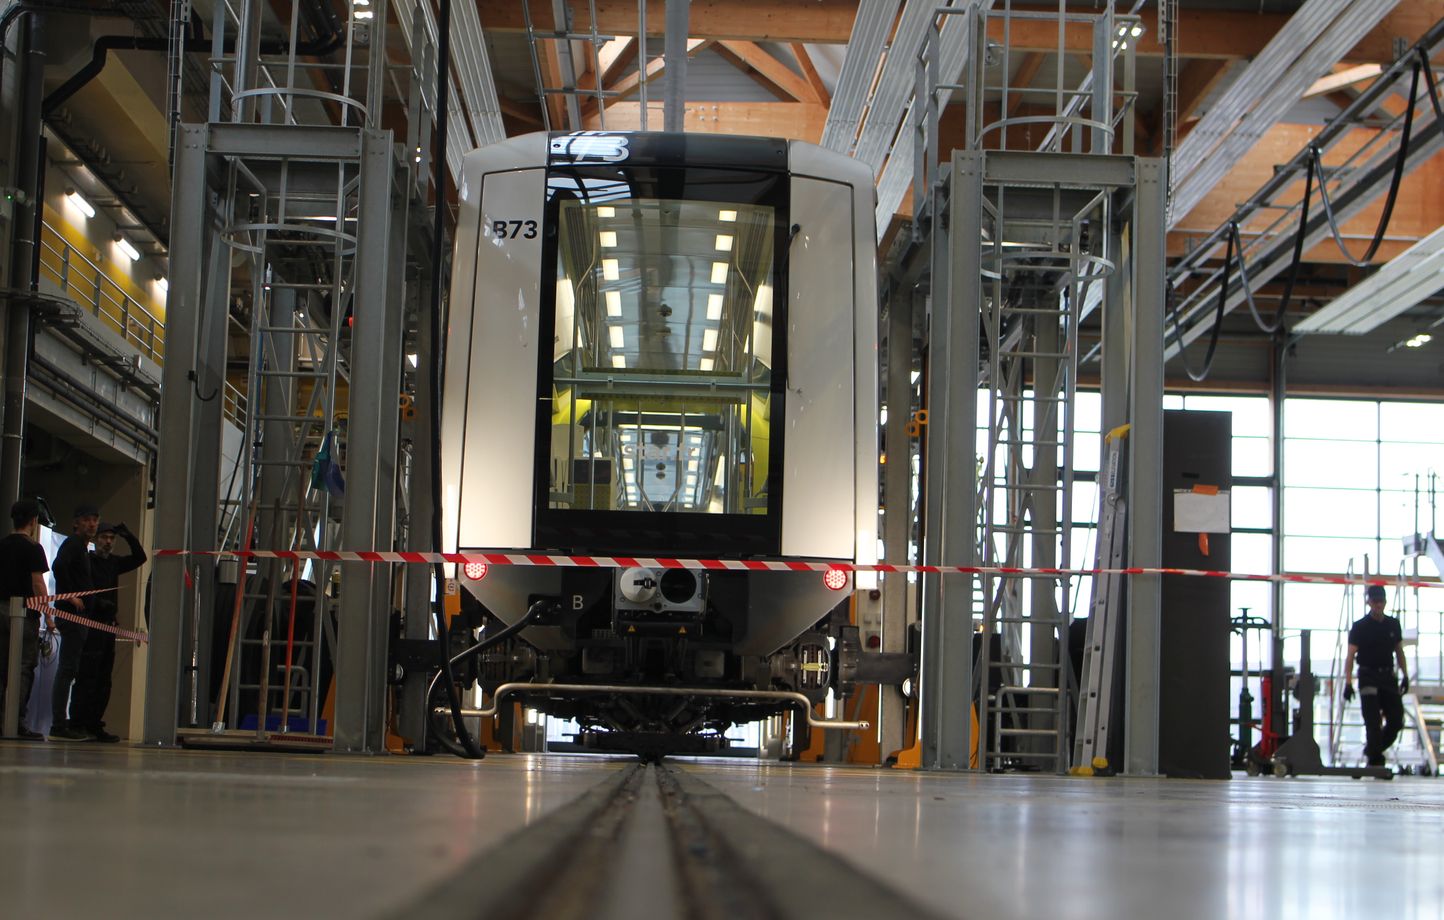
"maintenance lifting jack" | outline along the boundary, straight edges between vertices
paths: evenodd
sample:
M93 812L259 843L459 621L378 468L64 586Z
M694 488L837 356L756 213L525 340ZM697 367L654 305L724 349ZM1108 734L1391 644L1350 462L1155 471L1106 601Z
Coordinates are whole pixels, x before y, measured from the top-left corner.
M1293 693L1299 704L1294 718L1294 732L1273 754L1270 765L1273 775L1280 777L1304 775L1323 776L1347 776L1357 779L1367 777L1392 780L1394 774L1388 767L1374 766L1330 767L1323 764L1319 746L1314 737L1314 701L1317 690L1318 680L1311 670L1310 641L1311 632L1305 629L1301 633L1300 665L1294 684Z

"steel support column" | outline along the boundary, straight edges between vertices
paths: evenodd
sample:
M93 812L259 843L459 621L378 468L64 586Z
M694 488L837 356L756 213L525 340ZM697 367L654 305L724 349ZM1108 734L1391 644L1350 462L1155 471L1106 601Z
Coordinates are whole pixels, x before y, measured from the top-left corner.
M431 538L433 517L432 471L428 453L436 448L431 442L432 394L428 382L435 370L433 364L440 356L429 355L429 349L420 349L416 376L414 416L403 424L403 434L410 439L412 446L407 482L408 510L406 525L407 549L428 552L432 550ZM405 570L404 619L404 639L427 640L432 637L433 619L432 615L432 566L407 566ZM406 670L399 695L398 712L399 733L420 746L427 732L425 692L429 676L426 669ZM430 342L433 318L429 309L422 308L417 311L417 342ZM417 288L417 303L430 304L429 285L424 283Z
M684 129L690 0L666 0L665 32L664 37L664 57L667 84L664 99L664 131L681 133ZM639 66L645 69L646 61L642 60Z
M935 214L932 238L934 246L932 320L929 336L929 422L925 502L927 521L924 555L929 564L972 566L976 556L977 487L975 463L978 383L981 256L979 245L983 207L983 153L975 151L954 151L951 167L951 201L948 226ZM923 768L939 770L967 769L972 741L972 577L927 575L924 580L922 691L920 729Z
M209 305L204 298L208 247L215 245L206 177L207 128L202 125L182 125L178 130L173 179L172 227L166 345L161 407L162 429L158 459L154 537L159 547L188 547L192 537L190 514L200 428L192 373L223 374L225 350L216 355L201 348L202 317ZM193 592L185 584L186 557L168 556L154 559L142 741L148 744L174 744L180 712L183 640L187 633L185 626L196 614Z
M1132 334L1130 338L1129 439L1128 481L1129 535L1126 564L1131 567L1159 567L1162 557L1162 488L1164 357L1164 316L1166 260L1164 224L1167 182L1162 160L1139 159L1131 233L1133 263ZM1155 774L1158 768L1159 662L1161 587L1157 576L1133 576L1130 583L1125 650L1126 654L1124 769L1131 774Z
M892 290L887 307L888 374L886 382L886 403L888 410L885 437L887 463L884 468L884 549L886 561L893 564L907 564L914 511L912 496L912 447L907 428L913 411L911 372L913 344L913 289ZM882 583L881 651L885 653L906 652L907 628L913 615L908 606L908 581L905 575L884 575ZM899 688L885 685L880 687L878 720L880 748L884 757L905 745L906 701Z
M37 11L22 15L17 47L24 51L17 56L13 82L16 88L15 147L11 182L23 193L15 197L11 219L10 260L0 291L8 287L13 295L36 289L38 211L44 166L41 160L41 113L45 71L44 30L45 16ZM3 396L3 436L0 440L0 504L6 509L19 497L29 351L32 332L30 305L12 298L6 301L7 311L2 315L5 329Z
M375 550L379 539L391 538L378 532L379 490L386 489L385 501L391 499L394 486L379 479L384 429L380 414L395 411L395 385L388 386L383 369L388 333L393 327L387 311L400 311L400 303L388 303L389 239L392 215L389 133L366 130L360 168L354 318L350 366L362 370L352 376L350 388L347 477L341 536L342 550ZM376 752L382 750L384 710L376 705L384 688L385 647L384 616L377 616L377 599L389 599L390 568L379 564L350 562L342 564L342 587L336 652L334 750L344 752Z

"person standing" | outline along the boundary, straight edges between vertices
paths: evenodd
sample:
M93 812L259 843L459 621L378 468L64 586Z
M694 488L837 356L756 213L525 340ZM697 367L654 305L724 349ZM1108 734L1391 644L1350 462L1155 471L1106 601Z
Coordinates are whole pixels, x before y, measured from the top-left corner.
M0 706L3 706L4 694L8 684L9 647L11 624L8 607L10 598L26 598L48 594L44 577L49 568L43 547L39 543L39 505L32 500L19 500L9 509L14 532L0 539ZM23 721L38 661L40 613L34 610L27 610L23 623L21 668L19 682L21 723L17 734L22 739L39 740L42 736L28 728Z
M1369 766L1385 766L1385 753L1393 744L1402 728L1404 716L1402 694L1408 692L1409 681L1402 637L1402 628L1398 619L1385 614L1387 596L1383 586L1373 585L1365 589L1369 614L1354 623L1349 632L1345 668L1344 701L1349 702L1356 696L1353 683L1354 663L1358 660L1359 696L1366 734L1365 754ZM1398 666L1398 676L1394 670L1395 661Z
M73 692L71 707L71 722L100 742L113 743L120 741L118 736L105 730L103 718L111 696L112 676L115 660L115 635L91 627L85 640ZM99 525L95 538L96 549L89 554L94 589L111 592L92 596L90 618L111 625L117 624L118 602L116 592L119 576L140 568L148 558L139 541L124 523L112 524ZM128 545L128 554L116 556L113 551L117 536Z
M89 629L83 624L60 618L59 627L61 644L52 694L53 719L49 737L53 741L91 741L92 735L70 720L69 713L72 684L77 676ZM72 535L64 541L57 552L53 569L57 594L92 591L95 586L90 561L89 545L99 527L99 509L93 504L81 504L75 509ZM94 616L94 595L87 597L56 601L57 608L88 617Z

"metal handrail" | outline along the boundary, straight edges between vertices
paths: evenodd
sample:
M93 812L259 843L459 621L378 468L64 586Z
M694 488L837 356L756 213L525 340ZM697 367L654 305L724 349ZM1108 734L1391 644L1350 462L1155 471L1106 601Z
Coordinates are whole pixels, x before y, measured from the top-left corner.
M48 223L42 223L40 268L42 274L57 284L63 294L83 306L114 329L128 342L154 361L161 363L164 349L164 323L132 297L98 265L75 247Z
M59 287L62 294L93 314L159 366L164 364L164 322L131 296L95 262L74 246L48 222L42 222L40 272ZM222 410L225 418L240 426L246 411L246 396L226 380L222 388Z

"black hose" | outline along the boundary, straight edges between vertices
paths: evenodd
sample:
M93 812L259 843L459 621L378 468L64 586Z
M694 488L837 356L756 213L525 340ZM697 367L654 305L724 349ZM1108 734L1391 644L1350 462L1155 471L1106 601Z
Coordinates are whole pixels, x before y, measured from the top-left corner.
M550 601L538 601L533 603L522 618L492 635L487 635L471 646L448 659L448 668L468 658L511 638L533 623L548 609ZM432 734L440 744L452 753L462 757L471 756L467 749L433 726ZM439 669L428 684L425 696L427 711L428 725L432 722L435 714L432 700L438 680L443 676ZM456 690L452 674L449 669L445 674L452 687L452 696L459 698L459 694ZM457 733L464 740L468 738Z
M1167 286L1165 295L1174 338L1178 348L1178 356L1188 376L1197 383L1206 379L1211 369L1219 341L1229 291L1230 277L1230 265L1233 259L1235 242L1238 238L1235 224L1234 231L1228 234L1225 257L1223 265L1223 278L1209 343L1206 350L1202 369L1196 372L1189 364L1176 313L1172 306L1174 290L1171 282Z
M1315 170L1315 158L1311 156L1307 161L1305 185L1301 207L1301 215L1295 238L1293 255L1282 299L1270 321L1266 322L1258 311L1248 279L1242 244L1238 242L1240 276L1249 309L1258 327L1267 334L1274 334L1283 329L1286 310L1290 306L1301 262L1307 227L1310 201ZM1230 233L1237 239L1238 227L1236 222L1230 222Z
M433 157L435 200L433 232L430 350L430 403L432 502L432 539L434 552L442 552L442 495L440 451L441 435L440 419L441 391L443 257L445 252L446 170L447 125L448 121L451 0L440 0L438 30L436 152ZM452 752L471 759L482 759L485 755L466 729L461 713L461 702L452 671L452 660L447 651L445 620L439 603L432 606L438 635L441 660L440 674L444 674L448 687L454 732L461 742L461 750ZM442 564L433 567L437 591L446 583Z
M122 35L106 35L95 39L91 59L62 84L46 96L42 108L44 118L49 116L104 70L110 50L170 51L170 39ZM338 50L345 42L344 29L338 27L330 36L310 42L298 43L294 49L297 56L320 57ZM183 40L183 50L188 53L209 53L212 49L211 40L202 34L186 36ZM261 54L286 54L291 50L288 42L269 41L261 43ZM225 53L234 53L234 38L225 43Z
M1421 66L1417 61L1413 70L1408 106L1406 110L1400 146L1395 162L1391 183L1383 210L1373 238L1365 254L1360 258L1355 258L1346 247L1328 195L1318 147L1311 147L1310 156L1318 172L1320 195L1329 227L1338 248L1347 261L1358 268L1371 263L1385 236L1395 205L1408 155ZM1432 91L1432 74L1429 82ZM1431 97L1438 104L1431 91Z

